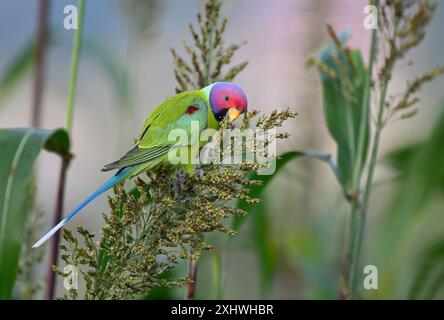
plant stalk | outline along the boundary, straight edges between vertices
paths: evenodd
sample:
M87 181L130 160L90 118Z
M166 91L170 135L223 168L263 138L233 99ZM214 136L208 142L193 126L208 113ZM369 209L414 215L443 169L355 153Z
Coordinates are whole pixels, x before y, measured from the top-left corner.
M365 89L362 101L362 109L365 111L361 113L359 136L358 137L357 153L355 159L352 186L352 190L353 196L351 202L351 210L348 236L345 237L344 245L345 251L343 257L343 261L341 269L340 288L340 299L348 297L353 297L353 288L357 286L355 283L357 268L359 264L359 255L360 245L355 238L356 230L364 229L364 217L366 213L360 210L360 185L362 173L366 158L364 156L366 140L366 133L367 127L365 124L369 122L370 108L370 103L373 69L377 54L378 49L377 34L377 29L373 29L371 37L371 43L369 57L368 68L364 85ZM376 0L371 4L379 6L379 0Z
M79 0L78 17L78 28L75 33L72 50L71 64L70 69L70 78L68 90L68 98L66 115L65 122L65 128L68 133L70 133L72 129L73 121L74 106L77 83L78 67L80 54L82 34L83 29L84 9L85 0Z
M68 132L69 136L72 130L74 105L76 90L78 67L80 54L82 33L83 29L84 12L85 0L79 0L78 5L78 28L75 32L73 43L71 59L70 80L69 82L67 108L66 114L65 129ZM58 230L52 238L50 258L49 268L47 278L47 282L45 298L51 301L54 297L56 281L55 276L57 275L52 271L52 266L57 264L59 248L60 233ZM56 225L63 217L64 197L67 170L72 156L67 156L62 158L62 162L60 171L58 187L54 220Z
M191 279L191 283L187 286L187 294L186 298L189 300L194 300L195 298L196 287L197 269L197 261L195 260L190 260L189 263L189 278Z
M51 242L50 261L49 268L46 280L45 300L53 300L55 292L56 277L56 273L52 269L52 265L57 265L58 255L58 249L60 238L60 232L56 232L53 237ZM53 225L59 223L62 218L63 209L64 203L65 183L66 179L67 169L69 165L71 157L66 155L62 160L59 177L58 188L56 200L56 208L55 206L56 213L53 220Z
M362 242L365 229L366 216L367 214L373 178L380 142L381 133L383 128L383 120L385 101L388 85L389 78L386 77L382 86L381 97L380 97L377 122L375 128L375 133L369 162L369 166L366 183L363 196L362 204L358 203L355 207L357 220L352 240L354 244L351 254L351 262L349 286L351 298L356 298L357 277L356 277L362 246ZM389 69L389 74L392 72Z
M352 213L356 220L351 231L351 242L350 261L351 265L348 280L349 297L356 298L357 290L357 275L362 244L365 227L366 218L368 210L374 174L380 142L381 135L384 124L385 105L389 82L391 78L394 66L396 62L397 56L396 52L391 52L390 57L387 62L384 74L380 77L380 89L379 104L377 112L377 118L375 126L375 131L371 148L370 157L368 161L368 171L361 202L359 197L357 202L353 203L352 208ZM399 18L395 17L393 32L393 38L396 36L399 23ZM375 5L379 5L379 1L375 1ZM391 50L397 50L396 47L392 47Z
M45 73L46 51L48 42L49 28L49 22L50 0L40 0L39 4L39 8L37 30L37 38L34 47L34 62L35 68L33 90L32 112L31 127L41 127L42 109L42 102L44 83Z

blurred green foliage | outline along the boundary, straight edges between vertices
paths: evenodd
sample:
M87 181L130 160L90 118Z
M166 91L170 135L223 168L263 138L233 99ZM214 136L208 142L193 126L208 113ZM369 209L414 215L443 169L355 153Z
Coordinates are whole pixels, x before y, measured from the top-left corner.
M396 295L400 298L421 298L425 299L444 298L444 292L438 292L444 284L441 270L444 262L444 255L442 237L444 230L440 222L444 214L442 210L444 179L444 150L442 146L444 139L444 112L438 118L429 138L420 143L404 147L389 154L388 159L401 175L394 184L395 189L380 221L376 245L375 260L381 262L381 269L386 271L381 275L381 282L387 283L388 296Z
M337 56L323 52L319 56L323 64L327 69L320 68L323 93L323 101L325 121L331 135L337 143L337 161L339 172L339 178L346 193L352 186L353 177L354 171L354 163L359 156L364 159L367 151L369 130L369 124L368 115L362 115L363 112L368 113L368 109L362 107L362 98L366 89L367 91L365 80L367 73L359 50L346 51L338 42ZM358 139L362 126L365 134L364 138L365 144L361 151L364 154L358 154L359 150ZM362 119L366 120L362 124Z
M0 74L0 99L4 100L7 95L17 86L20 81L24 76L30 69L33 63L33 59L34 49L33 41L28 42L24 46L14 57L7 65L6 70Z
M261 203L253 205L239 201L236 207L250 213L248 216L243 216L235 217L233 221L233 230L239 230L247 218L253 220L253 238L258 256L258 263L260 270L262 296L269 296L270 287L274 279L277 267L277 250L274 238L275 238L270 229L270 221L272 218L272 211L267 207L266 203L262 201ZM273 175L261 175L256 172L251 172L250 177L251 180L257 180L262 181L260 185L250 187L250 194L256 198L263 199L266 190L269 186L271 182L280 172L288 162L304 155L300 152L294 151L283 154L276 160L276 170Z
M6 299L10 298L17 274L20 251L26 235L29 206L30 192L34 162L39 154L44 149L56 153L62 156L66 156L69 149L69 141L65 130L25 129L0 129L0 147L1 151L0 164L0 280L0 299Z

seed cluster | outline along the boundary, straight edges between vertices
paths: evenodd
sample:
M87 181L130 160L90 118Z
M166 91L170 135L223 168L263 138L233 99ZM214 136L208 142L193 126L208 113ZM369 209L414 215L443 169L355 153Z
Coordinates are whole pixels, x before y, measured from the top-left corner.
M237 164L226 165L213 163L200 166L191 173L164 167L147 172L148 183L140 178L136 179L136 190L127 193L121 183L114 188L114 197L109 199L111 214L103 214L104 224L101 230L101 239L96 243L94 234L83 228L76 228L83 241L78 240L71 232L65 229L62 233L66 243L59 245L64 253L61 257L65 264L77 267L85 282L85 292L84 299L125 299L145 296L152 288L161 287L184 286L190 282L190 278L166 279L162 276L183 260L195 260L199 258L202 251L213 249L204 240L204 234L217 231L233 237L236 233L226 226L227 219L247 213L236 207L235 203L243 201L253 205L261 201L249 195L251 188L260 184L260 180L252 180L248 178L251 171L260 169L263 165L253 162L244 161ZM285 120L295 116L291 111L285 110L280 112L274 111L268 116L261 116L256 123L262 129L273 129L281 126ZM259 112L252 112L245 115L242 122L246 127L250 119ZM62 268L54 266L54 271L69 280L70 274L65 273ZM78 292L74 290L68 290L64 298L77 298ZM274 138L286 138L288 133L277 134ZM246 152L235 149L240 153Z
M198 30L190 23L189 30L193 40L194 47L191 46L184 40L182 44L191 61L189 63L177 53L175 49L171 48L175 66L174 74L178 84L176 88L177 93L193 89L199 89L217 81L232 81L249 63L245 61L234 66L223 72L224 67L230 64L235 52L246 43L236 44L232 44L225 48L222 37L227 25L227 18L220 18L220 9L223 1L218 0L208 0L205 6L205 11L203 17L201 13L197 14Z
M381 3L380 16L381 26L380 39L379 43L383 52L387 52L382 66L378 73L379 82L383 83L390 80L395 63L399 60L405 57L408 52L422 42L425 36L426 30L431 21L433 14L436 9L436 5L435 1L425 0L416 1L386 0ZM421 89L423 85L429 82L444 73L444 66L439 66L419 76L412 81L407 82L407 86L403 92L396 96L392 96L386 103L385 107L384 126L397 115L396 119L405 119L413 117L419 111L413 107L420 101L416 95Z
M378 10L379 32L378 50L384 54L381 66L378 70L377 84L372 83L372 87L377 85L381 91L391 79L395 65L413 48L419 45L425 37L426 30L431 21L433 14L436 9L436 2L429 0L381 0ZM332 56L335 62L336 70L313 55L307 61L307 66L316 65L323 76L339 81L343 93L347 101L353 104L357 102L356 97L357 88L360 84L352 82L346 74L354 71L350 50L341 43L331 26L326 26L329 36L335 45L336 51ZM424 85L444 73L444 66L438 66L408 82L403 92L391 97L386 101L382 125L384 126L393 119L406 119L415 116L419 111L413 107L421 100L416 96ZM410 60L409 65L414 64Z

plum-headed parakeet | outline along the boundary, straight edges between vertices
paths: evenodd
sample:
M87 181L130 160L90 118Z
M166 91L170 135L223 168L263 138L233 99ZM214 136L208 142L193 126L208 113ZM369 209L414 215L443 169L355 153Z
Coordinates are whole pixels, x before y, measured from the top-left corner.
M65 218L55 226L32 246L37 248L53 235L84 207L98 196L123 180L133 177L144 171L155 168L162 164L169 164L168 153L178 148L190 148L192 143L199 143L199 141L188 140L188 145L177 145L175 141L169 141L168 136L173 129L181 129L191 136L191 123L195 120L201 133L205 128L219 129L219 123L224 117L228 117L229 121L234 121L239 115L247 110L247 97L239 86L225 82L217 82L202 89L189 91L178 94L170 98L155 108L146 120L134 146L118 160L104 166L102 171L117 169L117 173L95 192L92 194Z

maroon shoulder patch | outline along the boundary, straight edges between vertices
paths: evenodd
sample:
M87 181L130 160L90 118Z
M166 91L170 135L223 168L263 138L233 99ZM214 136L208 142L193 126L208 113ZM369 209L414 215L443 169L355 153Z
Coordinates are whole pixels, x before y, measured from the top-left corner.
M189 106L186 111L186 115L187 114L191 115L192 114L198 110L200 109L195 105L191 105L193 106Z

